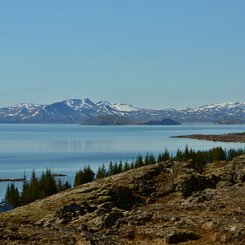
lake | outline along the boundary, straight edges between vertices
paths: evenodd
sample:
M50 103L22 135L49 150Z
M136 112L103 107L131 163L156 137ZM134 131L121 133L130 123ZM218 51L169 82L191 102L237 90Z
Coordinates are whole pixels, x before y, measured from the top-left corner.
M157 155L166 148L173 154L179 149L184 149L187 144L189 148L204 150L217 146L221 146L225 148L243 148L245 145L241 143L229 143L202 141L190 139L178 138L169 138L172 136L190 134L218 134L240 132L245 132L245 125L225 125L203 124L190 124L174 126L83 126L71 124L0 124L0 178L18 178L23 177L24 171L28 177L33 169L39 174L47 168L58 174L66 174L65 180L73 181L76 171L88 164L96 171L99 165L105 164L106 166L111 161L127 160L132 161L140 152L143 156L148 152ZM6 190L7 182L0 182L0 200L3 198ZM19 187L22 184L18 183Z

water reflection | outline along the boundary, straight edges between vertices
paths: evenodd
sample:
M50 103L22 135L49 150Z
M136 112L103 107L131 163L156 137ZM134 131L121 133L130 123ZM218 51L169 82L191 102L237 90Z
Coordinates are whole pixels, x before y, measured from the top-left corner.
M245 125L200 125L160 126L130 126L104 127L88 126L84 127L77 125L8 125L0 124L0 178L9 178L22 177L24 171L30 172L34 169L41 172L47 168L63 173L67 173L72 180L74 172L86 164L90 164L95 169L102 163L108 164L110 160L127 160L131 161L138 153L145 154L149 152L154 154L158 154L166 148L174 155L178 148L183 149L187 146L196 150L203 150L211 148L215 146L221 146L228 149L233 148L245 147L243 143L228 143L204 141L180 138L170 138L170 136L201 133L204 134L219 134L245 131ZM0 182L0 189L4 188Z

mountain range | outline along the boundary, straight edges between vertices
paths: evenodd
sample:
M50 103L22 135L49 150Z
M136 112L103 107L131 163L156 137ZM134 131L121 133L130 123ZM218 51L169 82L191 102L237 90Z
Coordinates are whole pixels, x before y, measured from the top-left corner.
M138 108L130 104L112 103L105 101L94 102L87 98L85 99L70 99L46 105L42 105L27 103L23 103L8 107L0 108L0 123L81 123L99 116L117 116L124 117L132 121L141 123L153 120L161 120L164 118L168 118L181 123L231 123L245 123L245 102L230 102L218 104L205 105L197 108L169 109L148 109Z

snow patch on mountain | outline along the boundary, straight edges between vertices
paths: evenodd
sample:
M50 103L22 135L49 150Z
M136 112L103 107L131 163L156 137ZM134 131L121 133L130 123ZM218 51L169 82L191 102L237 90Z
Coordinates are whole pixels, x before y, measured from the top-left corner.
M111 107L118 111L126 112L139 111L140 109L135 107L130 104L112 103L114 104L111 104Z
M87 98L85 99L70 99L63 101L65 104L71 108L76 109L74 110L79 110L87 108L92 108L96 106L96 104L89 99Z

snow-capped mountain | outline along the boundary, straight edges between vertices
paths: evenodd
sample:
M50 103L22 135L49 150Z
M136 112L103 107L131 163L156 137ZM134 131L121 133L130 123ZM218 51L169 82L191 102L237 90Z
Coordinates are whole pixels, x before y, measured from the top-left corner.
M219 122L222 120L237 120L237 122L245 122L245 102L240 103L238 102L229 102L225 103L205 105L197 108L176 110L180 112L180 117L181 121L202 122Z
M47 105L25 104L20 104L10 107L0 108L0 123L81 123L97 116L114 115L124 117L136 122L143 122L151 120L160 120L164 118L168 118L180 122L223 122L227 121L234 122L245 122L245 102L241 103L237 102L230 102L219 104L215 104L207 105L196 108L172 109L161 109L157 110L149 109L141 109L129 104L112 103L105 101L100 101L96 103L87 98L85 99L70 99L59 102L57 102Z

